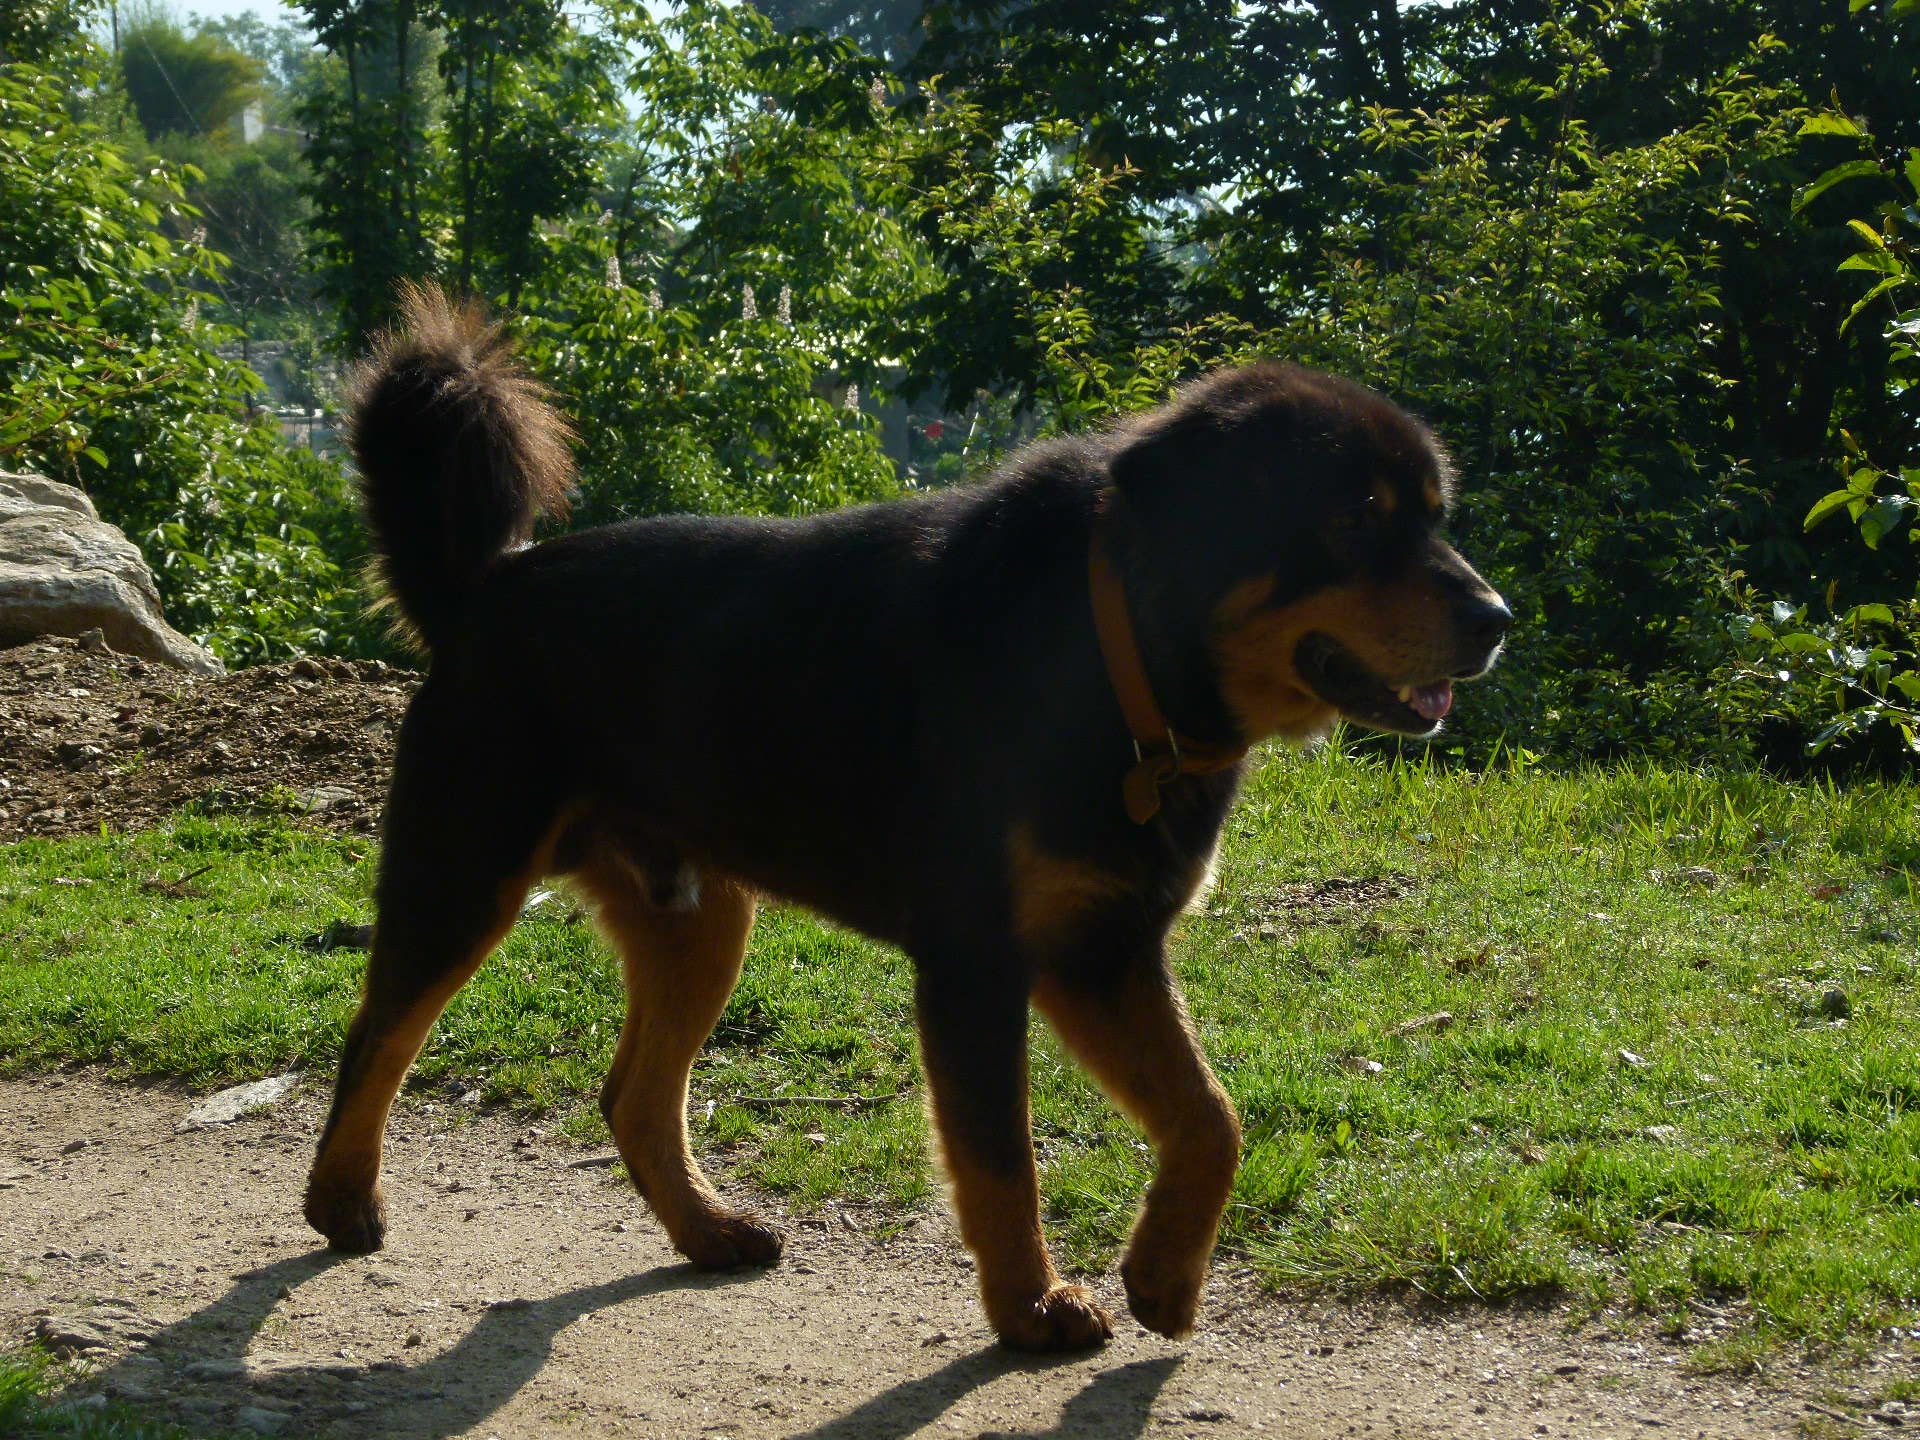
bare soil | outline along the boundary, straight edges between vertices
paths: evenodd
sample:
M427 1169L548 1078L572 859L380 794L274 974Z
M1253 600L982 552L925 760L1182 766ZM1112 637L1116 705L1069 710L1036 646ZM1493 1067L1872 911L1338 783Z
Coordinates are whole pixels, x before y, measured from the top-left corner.
M371 832L377 823L400 719L419 676L378 662L305 659L205 678L70 639L48 637L0 652L0 844L26 837L141 829L192 803L207 811L279 811L334 829Z
M1216 1271L1198 1335L1176 1345L1127 1323L1102 1352L1049 1362L1001 1352L980 1319L967 1260L938 1215L790 1220L787 1260L774 1271L705 1276L680 1263L624 1182L593 1153L503 1118L407 1101L396 1117L388 1171L389 1249L368 1258L331 1256L301 1224L297 1207L326 1088L310 1080L274 1112L203 1132L177 1129L194 1096L64 1075L0 1084L0 1344L39 1339L82 1360L74 1397L115 1396L198 1429L227 1426L289 1436L498 1437L608 1435L897 1440L897 1436L1222 1437L1770 1436L1875 1433L1880 1423L1852 1418L1887 1381L1920 1368L1891 1353L1833 1377L1784 1367L1765 1381L1689 1374L1684 1354L1641 1323L1550 1308L1428 1310L1391 1302L1274 1300L1230 1268ZM1125 1310L1112 1276L1094 1282L1117 1313Z

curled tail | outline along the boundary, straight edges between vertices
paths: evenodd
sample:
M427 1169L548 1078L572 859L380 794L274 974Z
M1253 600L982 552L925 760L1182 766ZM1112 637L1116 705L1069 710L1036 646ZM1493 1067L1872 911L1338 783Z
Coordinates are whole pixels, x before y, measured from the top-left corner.
M437 287L408 284L401 292L401 323L383 336L352 379L350 437L374 547L376 577L407 631L429 650L436 649L458 631L470 595L481 574L501 554L527 541L540 514L565 515L572 480L571 429L540 386L514 361L512 342L473 305L452 305Z

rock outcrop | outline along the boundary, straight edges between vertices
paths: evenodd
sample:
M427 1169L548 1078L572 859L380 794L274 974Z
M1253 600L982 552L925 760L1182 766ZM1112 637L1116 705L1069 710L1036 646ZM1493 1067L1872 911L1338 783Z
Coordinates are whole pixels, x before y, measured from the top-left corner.
M99 628L111 649L202 674L221 674L224 668L214 656L166 623L151 570L140 551L118 528L101 520L84 491L40 476L0 473L0 648L45 635L77 636Z

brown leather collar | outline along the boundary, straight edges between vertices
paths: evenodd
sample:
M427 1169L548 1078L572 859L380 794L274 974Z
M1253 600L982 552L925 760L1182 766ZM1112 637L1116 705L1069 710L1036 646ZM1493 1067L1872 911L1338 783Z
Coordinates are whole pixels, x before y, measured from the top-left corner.
M1246 748L1213 745L1179 736L1168 723L1155 698L1139 652L1125 590L1108 554L1102 517L1096 516L1089 545L1089 585L1097 636L1108 677L1134 743L1136 762L1123 777L1122 794L1127 815L1136 824L1146 824L1161 809L1161 788L1180 776L1216 773L1238 764L1247 754Z

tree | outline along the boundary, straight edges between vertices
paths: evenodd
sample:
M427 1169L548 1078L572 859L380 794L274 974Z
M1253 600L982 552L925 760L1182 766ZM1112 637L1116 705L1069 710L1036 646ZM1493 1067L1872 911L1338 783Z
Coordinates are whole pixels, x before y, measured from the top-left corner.
M263 65L210 32L185 33L169 18L157 12L123 29L119 62L123 83L146 135L153 140L165 135L216 136L230 129L247 106L260 99Z
M880 58L896 69L912 57L925 33L921 22L924 0L755 0L755 8L765 14L781 32L790 35L806 31L819 31L832 38L846 38L863 53Z
M394 284L401 279L434 273L437 267L429 193L435 180L430 131L437 94L432 78L438 39L426 30L419 0L307 0L303 7L316 38L330 56L316 71L314 86L295 112L311 138L307 154L313 212L311 247L320 288L335 311L340 336L348 349L356 348L391 317Z

